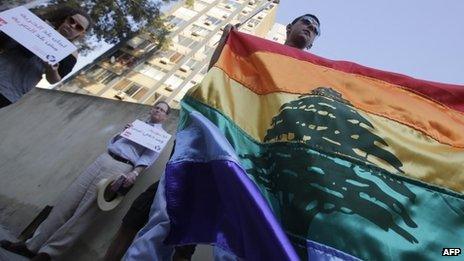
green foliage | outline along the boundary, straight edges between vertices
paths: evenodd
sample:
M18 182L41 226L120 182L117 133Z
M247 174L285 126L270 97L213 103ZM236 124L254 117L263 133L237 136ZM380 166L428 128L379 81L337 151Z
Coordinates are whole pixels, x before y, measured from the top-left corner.
M164 41L163 41L159 47L160 50L163 51L168 51L170 46L172 43L172 38L168 37L166 37Z
M27 4L32 1L30 0L0 0L0 12L6 10L7 10L14 7L26 4Z
M193 8L194 6L195 1L193 0L186 0L185 3L186 7Z
M159 43L162 43L169 32L165 27L160 8L161 4L169 2L171 0L115 0L85 0L81 1L73 0L52 0L52 4L65 4L69 6L79 7L87 11L93 19L94 25L92 32L88 36L86 42L89 47L90 38L95 37L97 41L104 41L108 43L114 44L124 39L129 38L141 30L146 30L152 33L156 38Z

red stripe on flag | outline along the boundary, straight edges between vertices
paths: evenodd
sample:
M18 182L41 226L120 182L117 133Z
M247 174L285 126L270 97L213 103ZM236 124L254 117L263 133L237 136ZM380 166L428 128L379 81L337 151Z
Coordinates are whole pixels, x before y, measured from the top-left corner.
M381 80L388 83L400 86L408 90L440 103L461 112L464 112L464 85L454 85L416 79L405 75L380 70L345 61L335 61L327 59L290 47L283 45L264 39L236 31L232 31L228 39L227 43L235 54L242 56L248 56L255 52L267 52L279 54L291 57L300 60L348 73L356 74Z

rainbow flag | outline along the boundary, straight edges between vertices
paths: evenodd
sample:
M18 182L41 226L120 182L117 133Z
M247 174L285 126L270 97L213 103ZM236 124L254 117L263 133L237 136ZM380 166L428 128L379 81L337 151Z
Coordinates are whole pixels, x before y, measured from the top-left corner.
M140 234L138 254L157 250L142 247L141 242L153 241L153 230L162 219L166 228L162 240L165 245L208 243L245 260L363 259L368 260L434 260L441 257L443 248L464 247L464 86L428 82L347 62L329 60L295 49L245 34L232 31L217 64L209 72L201 84L190 91L183 100L175 152L162 179L163 189L157 196L158 208L166 210L163 214L153 213L150 223Z

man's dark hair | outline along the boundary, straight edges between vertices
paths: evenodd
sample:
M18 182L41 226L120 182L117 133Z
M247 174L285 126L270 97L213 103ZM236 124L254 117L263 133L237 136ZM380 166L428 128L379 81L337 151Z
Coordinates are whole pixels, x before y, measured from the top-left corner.
M306 16L309 16L313 18L318 24L320 27L320 22L318 18L315 15L311 14L305 14L296 18L292 21L291 25L294 25L297 21Z
M88 28L87 26L86 31L88 31L92 28L93 24L92 19L89 14L82 9L68 6L59 5L57 6L53 6L40 9L33 10L41 19L49 21L56 29L64 22L66 18L77 14L81 15L87 19L89 23Z
M159 104L164 104L168 107L167 108L166 114L169 115L171 111L171 108L167 102L163 101L159 101L155 103L154 106L158 105Z

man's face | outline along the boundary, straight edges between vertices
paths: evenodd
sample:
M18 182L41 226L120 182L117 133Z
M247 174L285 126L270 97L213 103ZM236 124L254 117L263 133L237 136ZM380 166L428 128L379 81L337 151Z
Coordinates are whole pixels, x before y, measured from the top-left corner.
M167 118L168 116L167 111L168 113L168 106L164 103L158 103L160 104L156 104L151 110L150 113L151 121L155 123L160 123L164 122Z
M299 49L304 49L311 46L319 33L319 26L316 21L311 16L305 16L301 18L293 25L289 24L287 27L287 39L286 43L291 46L295 47Z
M86 31L89 25L89 21L83 16L79 14L75 14L75 15L67 17L61 25L59 26L58 31L59 33L69 40L74 40L85 34Z

